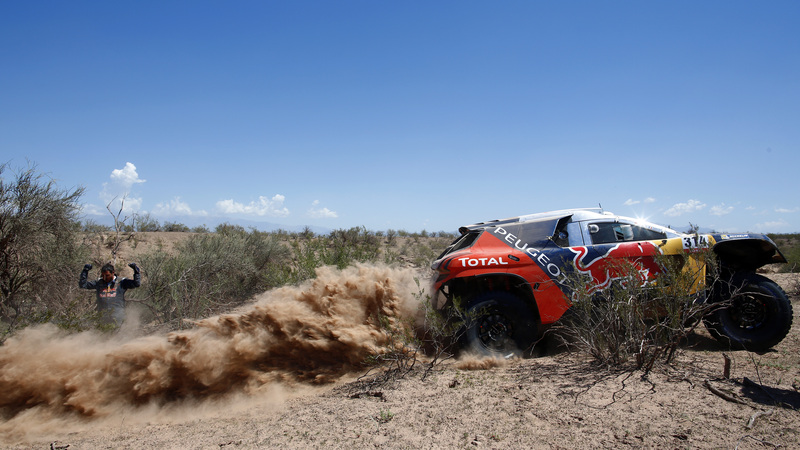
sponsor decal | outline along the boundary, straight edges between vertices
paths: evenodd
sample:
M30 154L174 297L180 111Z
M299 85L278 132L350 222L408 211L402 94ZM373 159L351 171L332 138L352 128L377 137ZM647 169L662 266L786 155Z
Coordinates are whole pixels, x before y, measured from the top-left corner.
M465 267L479 267L494 266L506 265L510 264L501 257L495 258L475 258L464 257L460 258L455 258Z
M498 227L493 230L493 234L514 248L526 254L534 260L539 265L541 269L554 278L563 280L566 276L562 272L560 267L556 264L552 262L547 254L543 253L538 249L521 240L520 238L501 227Z
M103 289L98 295L102 298L111 298L116 297L116 290L115 286L111 285L113 286L108 286Z
M725 234L721 235L722 239L731 239L750 238L749 234Z
M594 282L590 292L605 289L615 280L627 277L631 268L637 272L637 278L645 285L660 269L652 256L661 251L652 242L641 242L617 244L608 250L604 255L588 260L589 248L584 246L569 249L576 254L573 259L576 270L583 274L591 276ZM622 261L630 262L630 266L618 264Z

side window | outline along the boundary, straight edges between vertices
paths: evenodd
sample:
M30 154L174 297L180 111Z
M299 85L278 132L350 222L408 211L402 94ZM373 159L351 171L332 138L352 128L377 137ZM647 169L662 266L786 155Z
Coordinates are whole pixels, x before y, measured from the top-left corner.
M666 232L657 231L637 226L633 226L634 236L634 240L638 241L647 240L654 240L667 239Z
M563 248L584 245L584 241L581 230L581 224L578 222L572 222L569 216L561 219L557 225L554 236L552 238L555 244Z
M570 234L566 226L570 223L569 221L569 217L565 217L559 221L556 227L555 233L552 239L559 247L566 247L570 246Z
M638 226L629 224L614 222L602 222L587 225L589 230L593 244L603 244L630 241L636 241L666 239L666 234L662 232L652 230Z
M588 227L593 244L601 244L614 243L625 240L621 228L615 229L614 227L619 225L618 223L608 222L597 223L589 224Z

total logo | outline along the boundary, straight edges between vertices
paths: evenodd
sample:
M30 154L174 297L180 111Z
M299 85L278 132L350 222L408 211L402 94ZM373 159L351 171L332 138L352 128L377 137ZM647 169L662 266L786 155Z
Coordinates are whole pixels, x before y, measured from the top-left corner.
M457 258L457 261L461 262L462 266L467 267L479 267L494 266L507 265L510 263L502 258L504 257L493 258L474 258L465 257L461 258Z

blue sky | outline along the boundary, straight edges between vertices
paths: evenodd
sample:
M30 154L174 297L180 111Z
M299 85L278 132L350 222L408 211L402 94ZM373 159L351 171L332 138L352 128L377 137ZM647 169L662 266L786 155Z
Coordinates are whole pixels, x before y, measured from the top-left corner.
M721 231L800 232L800 3L795 1L578 1L556 2L532 1L343 1L143 1L139 2L37 1L0 2L0 162L23 168L31 161L65 188L84 186L84 215L96 221L109 220L108 203L125 196L126 214L149 214L157 220L197 224L265 222L296 227L453 231L464 224L556 209L602 205L607 210L685 229L690 223Z

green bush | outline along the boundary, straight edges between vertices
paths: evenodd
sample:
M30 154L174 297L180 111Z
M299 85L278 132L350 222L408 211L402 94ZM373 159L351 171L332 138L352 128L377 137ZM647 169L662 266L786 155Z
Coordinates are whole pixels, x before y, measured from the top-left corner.
M139 290L131 291L133 298L145 304L157 320L167 322L211 315L240 304L254 294L283 284L289 259L289 250L270 234L256 231L247 232L237 227L223 227L220 232L192 236L177 245L173 255L161 250L142 255L140 259L146 278Z

